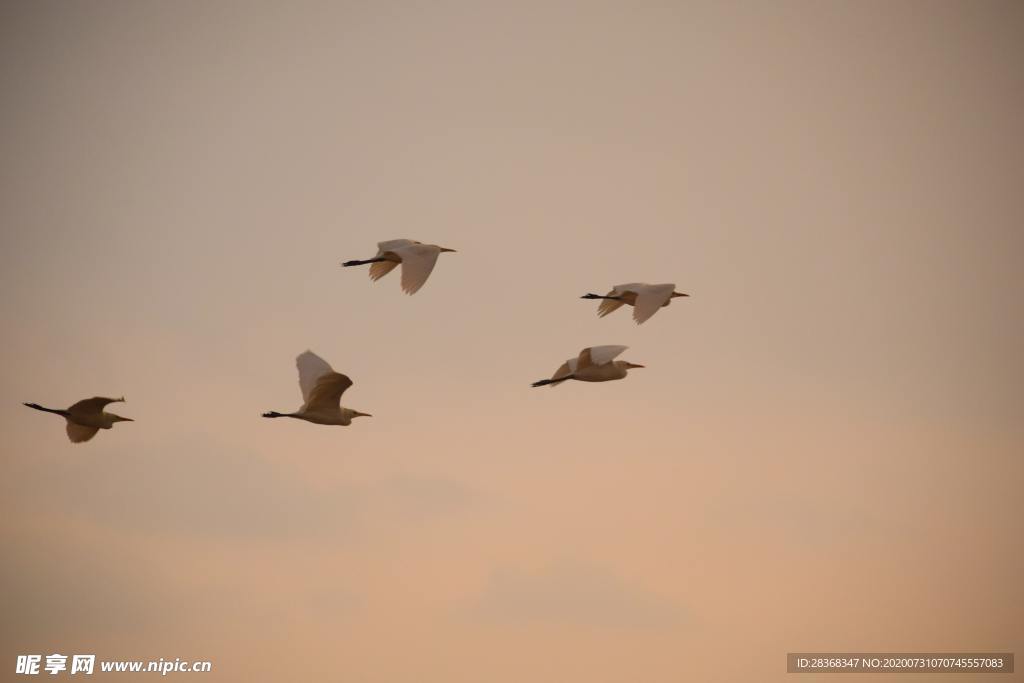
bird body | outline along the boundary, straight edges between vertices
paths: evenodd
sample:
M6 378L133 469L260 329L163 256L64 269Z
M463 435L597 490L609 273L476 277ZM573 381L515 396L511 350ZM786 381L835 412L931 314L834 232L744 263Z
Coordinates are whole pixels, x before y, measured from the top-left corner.
M34 403L24 403L27 407L60 415L67 420L66 429L69 440L74 443L79 443L87 441L94 437L100 429L111 429L114 423L134 420L111 413L102 410L110 403L126 401L123 397L117 399L101 397L80 400L65 410L46 408Z
M267 418L288 417L302 420L316 424L326 425L349 426L355 417L371 415L340 406L341 395L354 383L345 375L334 371L326 361L311 351L307 350L296 358L300 387L304 402L297 411L290 413L270 411L262 415Z
M634 306L633 318L638 325L650 318L662 307L667 307L673 298L680 297L688 297L688 294L676 292L674 284L670 283L663 284L629 283L615 286L607 295L601 295L590 293L580 297L586 299L598 299L602 300L598 310L598 316L603 317L611 313L624 304Z
M535 387L550 385L555 387L562 382L571 379L588 382L602 382L622 379L626 377L630 368L643 368L644 366L615 358L629 347L619 345L589 347L582 350L578 356L567 360L557 369L550 379L540 380L531 385Z
M418 291L427 280L433 269L441 252L452 252L456 250L405 239L378 242L378 253L374 258L363 260L350 260L341 264L346 267L371 264L369 275L372 280L379 280L401 263L402 268L401 285L404 292L411 295Z

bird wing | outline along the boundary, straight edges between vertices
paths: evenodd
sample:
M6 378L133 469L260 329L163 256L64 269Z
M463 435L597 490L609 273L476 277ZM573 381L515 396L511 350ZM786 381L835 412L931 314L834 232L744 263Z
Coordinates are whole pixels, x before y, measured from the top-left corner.
M399 263L395 261L380 261L372 264L369 270L369 275L371 279L375 281L378 280L393 270Z
M552 382L547 386L552 387L559 386L561 382L567 380L569 375L570 375L575 371L577 358L572 358L563 363L553 374L551 378Z
M405 239L396 239L394 240L383 241L378 243L378 247L379 251L378 256L382 255L386 252L399 248L414 245L420 243L413 240Z
M675 288L674 284L647 285L638 291L633 313L633 318L637 324L641 324L652 316L670 299Z
M69 440L74 443L80 443L90 440L99 431L99 427L92 427L81 425L68 421L66 426L66 430Z
M623 301L616 299L602 299L598 309L598 316L603 317L613 312L623 305ZM605 296L616 296L617 294L616 289L614 289Z
M337 410L340 405L341 395L354 383L345 375L333 371L320 377L316 383L303 407L304 411L316 412Z
M68 408L68 412L74 414L98 414L102 412L104 407L111 403L120 401L124 399L118 399L102 397L92 397L94 398L84 399L77 402Z
M643 289L649 286L645 283L628 283L626 284L616 285L608 295L621 295L628 292L638 293Z
M333 373L331 366L323 359L308 349L296 358L296 363L299 375L299 382L304 402L308 402L313 391L319 379L325 375Z
M432 245L424 245L418 243L390 250L402 259L402 269L401 288L408 294L413 294L421 288L433 270L440 252L440 248Z
M592 365L603 365L610 362L629 347L618 345L608 345L603 346L589 347L581 351L577 360L577 368L583 369Z

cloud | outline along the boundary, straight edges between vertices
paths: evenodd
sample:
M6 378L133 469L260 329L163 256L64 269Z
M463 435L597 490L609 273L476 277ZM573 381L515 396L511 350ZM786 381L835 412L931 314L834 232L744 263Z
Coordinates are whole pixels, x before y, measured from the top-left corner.
M511 568L502 568L493 573L484 589L469 606L467 612L472 618L491 623L508 624L542 622L617 628L666 628L680 625L687 617L682 607L639 586L631 585L614 575L595 566L563 563L549 566L540 571L531 573Z

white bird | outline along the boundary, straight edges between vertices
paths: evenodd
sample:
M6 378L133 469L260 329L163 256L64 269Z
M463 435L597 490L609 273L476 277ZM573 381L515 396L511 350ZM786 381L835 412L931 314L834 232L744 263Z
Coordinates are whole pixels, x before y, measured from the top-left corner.
M402 267L401 286L404 292L411 295L418 291L426 281L433 269L441 252L455 252L455 250L406 239L397 239L378 243L378 253L374 258L363 260L350 260L341 264L346 267L372 264L369 273L371 279L375 281L386 275L400 263Z
M672 298L689 296L688 294L675 292L675 285L670 283L653 285L644 283L632 283L615 286L606 296L590 293L580 297L586 299L603 299L598 310L598 317L604 317L624 304L634 307L633 317L638 326L656 313L659 308L668 306Z
M65 410L46 408L34 403L24 403L24 405L34 409L63 416L67 422L66 427L67 435L71 442L78 443L87 441L94 437L99 429L111 429L114 423L135 420L110 413L104 412L103 408L111 403L125 401L124 396L118 399L99 397L95 397L87 399L80 400Z
M618 345L607 345L585 348L579 353L578 357L570 358L557 369L551 378L537 381L531 385L535 387L550 385L555 386L566 380L572 379L589 382L601 382L622 379L626 377L630 368L644 368L645 366L621 360L613 360L629 347Z
M354 383L345 375L335 372L327 362L308 349L296 358L300 388L305 403L294 413L265 412L262 416L267 418L288 417L304 420L315 424L348 426L355 417L372 415L340 406L341 395Z

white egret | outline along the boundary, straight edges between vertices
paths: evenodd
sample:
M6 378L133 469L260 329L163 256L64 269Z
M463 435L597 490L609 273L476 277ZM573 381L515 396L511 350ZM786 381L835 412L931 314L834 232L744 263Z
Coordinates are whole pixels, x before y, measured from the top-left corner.
M603 317L614 311L622 305L627 304L634 307L633 317L638 326L656 313L659 308L668 306L672 298L689 296L688 294L675 292L675 284L661 284L631 283L616 286L605 296L589 293L580 298L587 299L601 299L602 301L598 309L598 316Z
M65 410L47 408L34 403L24 403L25 406L42 411L60 415L66 419L66 432L71 442L78 443L87 441L94 437L99 429L111 429L114 423L134 420L103 411L104 407L111 403L125 401L124 397L116 398L94 397L87 399L80 400Z
M607 345L585 348L579 353L578 357L570 358L557 369L551 378L534 382L531 386L538 387L547 385L556 386L562 382L571 379L589 382L601 382L622 379L626 377L630 368L644 368L645 366L621 360L613 360L629 347L618 345Z
M347 267L372 264L369 273L371 279L375 281L383 277L398 265L402 265L401 286L404 292L411 295L421 288L431 273L441 252L455 252L455 250L406 239L398 239L378 243L378 253L374 258L363 260L352 260L344 262L340 265Z
M262 416L267 418L288 417L304 420L315 424L348 426L355 417L372 415L340 406L341 395L354 383L345 375L335 372L327 362L308 349L296 358L300 388L305 403L294 413L265 412Z

